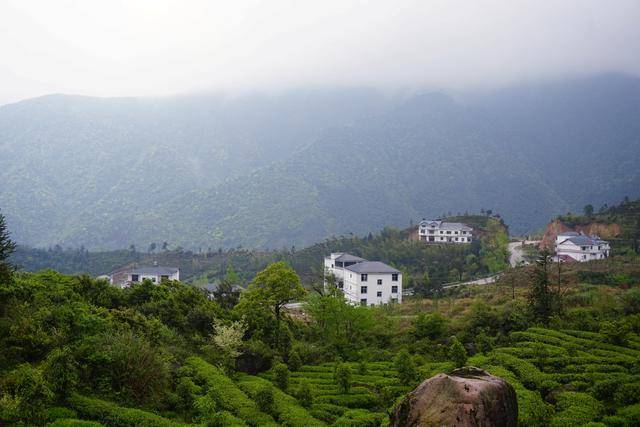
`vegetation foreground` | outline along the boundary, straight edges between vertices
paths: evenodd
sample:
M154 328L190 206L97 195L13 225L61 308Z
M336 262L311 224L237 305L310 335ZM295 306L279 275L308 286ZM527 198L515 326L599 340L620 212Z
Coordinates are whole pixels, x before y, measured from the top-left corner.
M14 272L6 260L13 246L0 222L0 378L0 425L102 426L386 426L398 401L425 378L466 365L481 367L511 383L517 393L520 426L640 426L640 258L630 251L613 259L568 266L552 265L544 252L533 266L508 270L496 284L443 290L396 305L372 308L347 305L338 290L305 291L296 272L284 262L274 262L256 274L242 296L219 294L214 302L198 288L178 282L143 283L124 290L86 276L68 276L49 270L36 273ZM305 300L301 309L287 309L288 302Z

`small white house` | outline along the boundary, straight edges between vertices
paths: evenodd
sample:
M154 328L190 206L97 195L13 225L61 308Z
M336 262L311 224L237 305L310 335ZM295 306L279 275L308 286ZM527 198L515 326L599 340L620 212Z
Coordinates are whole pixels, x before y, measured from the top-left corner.
M150 267L139 267L120 270L117 272L110 275L110 284L119 285L123 287L127 287L133 284L140 283L147 280L157 284L165 281L180 280L179 272L180 274L179 268L167 267L154 266Z
M472 235L473 229L465 224L450 222L445 222L438 220L422 220L419 224L419 240L427 243L438 244L452 243L455 244L467 244L472 242Z
M583 262L607 258L610 253L610 246L608 242L601 239L597 236L590 236L575 232L566 232L557 235L555 244L556 250L556 259L563 261L574 261Z
M324 259L325 273L325 285L330 274L335 277L337 287L342 290L347 300L352 304L369 305L377 305L402 302L402 273L386 264L376 261L368 261L362 258L345 253L333 253Z

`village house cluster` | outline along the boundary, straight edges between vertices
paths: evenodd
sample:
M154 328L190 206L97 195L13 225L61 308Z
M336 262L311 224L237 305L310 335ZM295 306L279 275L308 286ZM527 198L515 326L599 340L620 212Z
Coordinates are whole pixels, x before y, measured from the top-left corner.
M324 259L325 275L325 285L327 285L331 276L335 280L336 285L344 294L346 299L352 304L369 305L377 305L402 302L402 272L388 265L378 261L371 261L346 253L333 253Z

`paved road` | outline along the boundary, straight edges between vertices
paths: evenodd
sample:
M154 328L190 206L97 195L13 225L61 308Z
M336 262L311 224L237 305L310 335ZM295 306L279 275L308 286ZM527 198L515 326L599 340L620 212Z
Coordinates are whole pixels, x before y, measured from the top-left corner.
M508 248L510 256L509 260L511 267L515 267L519 265L526 264L524 257L524 253L523 246L526 244L536 244L541 241L532 240L526 241L522 241L512 242L508 244Z

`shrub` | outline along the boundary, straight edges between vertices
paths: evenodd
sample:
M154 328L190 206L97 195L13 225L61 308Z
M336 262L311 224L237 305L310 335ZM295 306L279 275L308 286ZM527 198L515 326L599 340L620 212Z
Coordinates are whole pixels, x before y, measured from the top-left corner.
M277 425L271 416L260 411L255 402L248 398L246 394L242 391L226 376L216 367L197 357L191 357L186 360L184 373L192 373L195 378L195 382L204 384L204 388L209 392L214 392L219 401L220 409L229 411L247 423L252 426L275 426Z
M94 421L90 421L68 418L61 418L48 425L50 427L104 427L104 424Z
M243 375L239 380L240 387L250 395L257 399L257 394L266 387L270 387L273 394L272 411L274 415L282 425L294 427L319 427L323 425L320 421L312 417L306 409L302 408L294 398L275 388L266 380L255 376Z
M296 350L292 350L289 356L288 363L289 368L293 371L297 371L301 367L302 363L302 361L299 354Z
M629 406L625 407L618 410L617 414L623 417L626 421L628 426L636 426L640 425L640 404L636 404Z
M398 376L401 382L405 384L410 385L416 381L417 373L416 367L410 355L407 350L401 350L398 354L394 360L394 365L398 373Z
M386 416L381 413L370 412L362 409L358 409L354 410L350 410L346 412L339 418L336 421L333 425L335 427L378 427Z
M54 421L58 419L74 419L77 417L77 413L73 410L68 408L62 407L52 407L47 409L47 418L50 422Z
M640 402L640 383L629 383L620 385L615 393L614 398L617 405L624 406L634 404Z
M351 385L351 379L352 377L351 370L347 364L341 363L336 367L335 376L335 381L342 393L348 393L350 389Z
M492 362L502 365L506 367L516 374L517 378L521 381L524 386L529 389L537 389L543 380L544 378L542 374L536 366L524 360L503 352L496 350L491 355Z
M602 323L600 329L600 333L605 337L606 341L612 344L617 345L623 345L627 342L627 338L629 334L629 327L626 322L614 321L606 321Z
M592 388L592 394L599 400L604 400L611 399L617 391L620 384L619 380L611 379L600 381L595 382Z
M53 349L47 356L45 364L45 376L50 385L52 390L57 396L62 397L67 396L75 390L78 380L78 366L71 351L68 347ZM72 417L64 417L67 418L74 418Z
M296 390L295 396L302 407L309 408L313 405L313 397L311 389L307 380L304 381L301 381Z
M552 427L556 426L561 427L576 425L582 425L588 423L597 419L605 408L595 398L588 394L576 392L565 392L558 395L556 407L557 412L553 417L550 424Z
M278 388L284 391L288 390L289 376L289 370L287 366L283 363L279 363L274 366L273 370L274 378L274 382Z
M0 386L0 416L3 421L21 421L29 425L43 425L47 419L47 413L46 408L48 404L53 398L53 394L43 376L42 371L33 367L29 364L22 364L8 374Z
M274 397L273 387L270 385L261 385L256 392L254 397L257 404L261 411L268 413L270 413L273 411Z
M451 341L451 344L449 350L449 357L453 362L456 368L464 366L466 362L467 358L467 353L464 347L460 341L454 336Z
M247 424L229 412L225 411L220 411L212 414L211 418L206 421L204 425L207 427L246 427Z
M162 417L152 413L137 409L122 407L110 402L98 399L82 396L78 394L74 394L68 399L71 406L77 411L79 415L86 418L99 420L107 426L120 427L175 427L185 425Z

